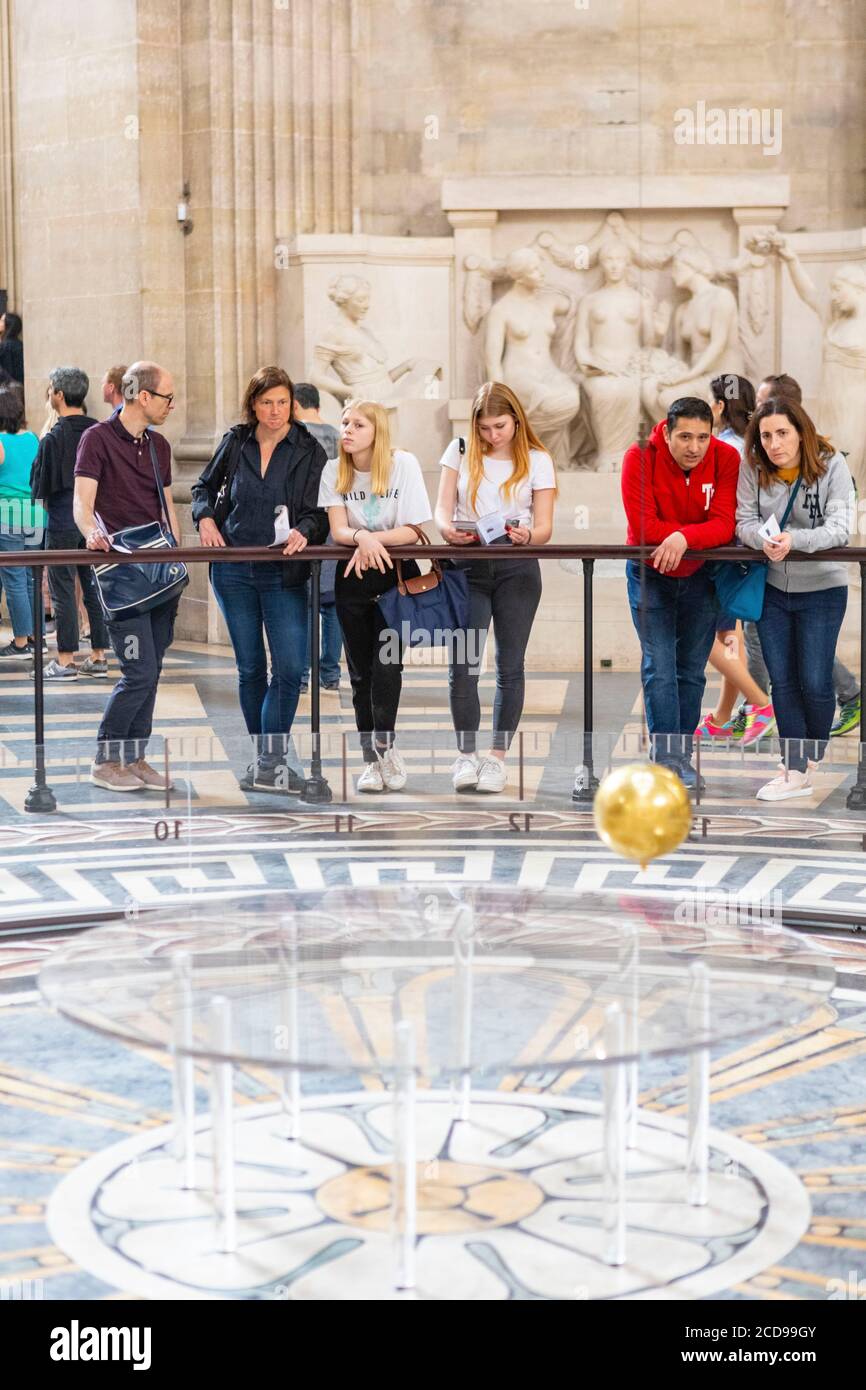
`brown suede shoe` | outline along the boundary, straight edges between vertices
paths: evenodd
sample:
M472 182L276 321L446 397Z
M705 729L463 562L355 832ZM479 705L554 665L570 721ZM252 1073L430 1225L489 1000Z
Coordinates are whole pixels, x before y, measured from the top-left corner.
M120 792L131 792L143 790L143 781L134 772L118 763L105 762L91 764L90 780L93 784L108 790Z
M145 787L163 791L173 789L174 783L170 781L167 784L165 775L156 771L144 759L140 759L127 765L125 770L133 774Z

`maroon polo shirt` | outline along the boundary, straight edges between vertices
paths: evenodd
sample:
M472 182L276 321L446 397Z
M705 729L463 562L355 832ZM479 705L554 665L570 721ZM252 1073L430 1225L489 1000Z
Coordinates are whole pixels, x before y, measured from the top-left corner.
M95 424L82 435L76 453L75 476L95 479L98 483L94 509L110 534L129 527L162 520L162 512L147 438L153 439L164 489L171 484L171 448L167 439L156 431L146 431L141 440L137 440L126 430L116 413L107 420Z

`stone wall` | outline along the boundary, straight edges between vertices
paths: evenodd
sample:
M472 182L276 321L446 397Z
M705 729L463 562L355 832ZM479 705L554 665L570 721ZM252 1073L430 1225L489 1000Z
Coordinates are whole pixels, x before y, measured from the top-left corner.
M449 176L555 173L574 176L709 174L749 171L791 175L792 194L787 227L792 230L860 226L866 209L862 171L866 12L858 0L814 4L809 0L729 0L722 8L712 0L582 0L486 0L373 0L357 7L363 19L355 62L359 86L366 91L366 114L361 136L359 177L365 231L426 236L445 232L437 190ZM681 145L674 141L675 112L701 101L718 108L762 108L782 111L782 152L766 157L758 146Z

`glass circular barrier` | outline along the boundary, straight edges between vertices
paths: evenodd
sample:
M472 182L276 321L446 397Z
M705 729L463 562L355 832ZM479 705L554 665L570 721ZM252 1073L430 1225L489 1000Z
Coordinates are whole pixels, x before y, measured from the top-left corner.
M95 927L56 951L39 976L43 997L68 1018L133 1045L179 1049L193 1056L313 1071L387 1073L394 1065L394 1024L407 1020L415 1036L417 1073L429 1081L520 1066L537 1071L690 1051L798 1022L835 983L830 956L819 946L738 907L734 922L679 923L676 903L653 898L490 887L401 886L262 896L229 904L192 904L143 915L135 922ZM612 1056L603 1039L604 1012L613 1004L638 1025L637 1036L627 1031L622 1051ZM455 1032L466 982L471 983L471 1028L455 1052ZM214 1032L213 1000L227 1000L228 1034ZM703 971L707 976L708 1007L695 1008Z
M369 1090L347 1098L365 1144L377 1139L364 1164L356 1156L335 1188L325 1182L316 1192L314 1227L329 1223L351 1244L361 1224L390 1217L393 1288L414 1290L418 1240L450 1228L440 1212L457 1202L454 1235L469 1219L501 1226L534 1216L549 1177L555 1207L591 1172L598 1185L598 1262L613 1269L626 1265L628 1181L658 1162L658 1123L665 1124L664 1157L671 1210L704 1208L705 1220L729 1221L732 1188L720 1189L709 1156L710 1048L794 1027L814 1013L835 983L827 950L736 905L729 913L708 902L705 922L658 897L595 895L507 887L423 884L264 895L228 904L186 904L86 932L57 951L40 971L41 992L65 1017L125 1043L168 1050L173 1058L172 1177L156 1165L155 1205L209 1189L217 1224L204 1246L214 1257L240 1258L257 1222L238 1202L235 1120L243 1119L248 1163L258 1146L291 1146L293 1178L334 1155L333 1124L318 1110L322 1097L301 1097L302 1073L387 1087L389 1118L376 1128L369 1116ZM565 1086L588 1070L601 1076L602 1103L574 1132L585 1152L571 1160L542 1138L575 1102L566 1099L517 1142L509 1128L507 1075L530 1078L537 1092ZM685 1121L654 1120L638 1107L640 1062L676 1054L686 1057ZM263 1067L278 1072L282 1121L233 1108L233 1067ZM780 1219L756 1225L779 1252L808 1207L796 1179L777 1163L776 1180L787 1193ZM195 1102L195 1062L211 1064L210 1135L205 1141ZM482 1133L498 1163L465 1163ZM439 1138L419 1160L419 1143L442 1108ZM491 1210L463 1210L477 1181ZM531 1193L531 1210L515 1218L514 1193ZM532 1180L519 1172L520 1153L534 1153Z

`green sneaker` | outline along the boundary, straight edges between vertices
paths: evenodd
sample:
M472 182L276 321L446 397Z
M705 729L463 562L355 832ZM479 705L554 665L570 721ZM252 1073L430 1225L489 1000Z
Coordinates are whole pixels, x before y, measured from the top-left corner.
M735 740L742 739L747 727L748 715L748 708L744 705L738 710L731 723L729 733L731 738Z
M859 694L855 699L841 706L836 720L833 724L830 731L830 737L842 735L854 729L860 724L861 714L861 698Z

